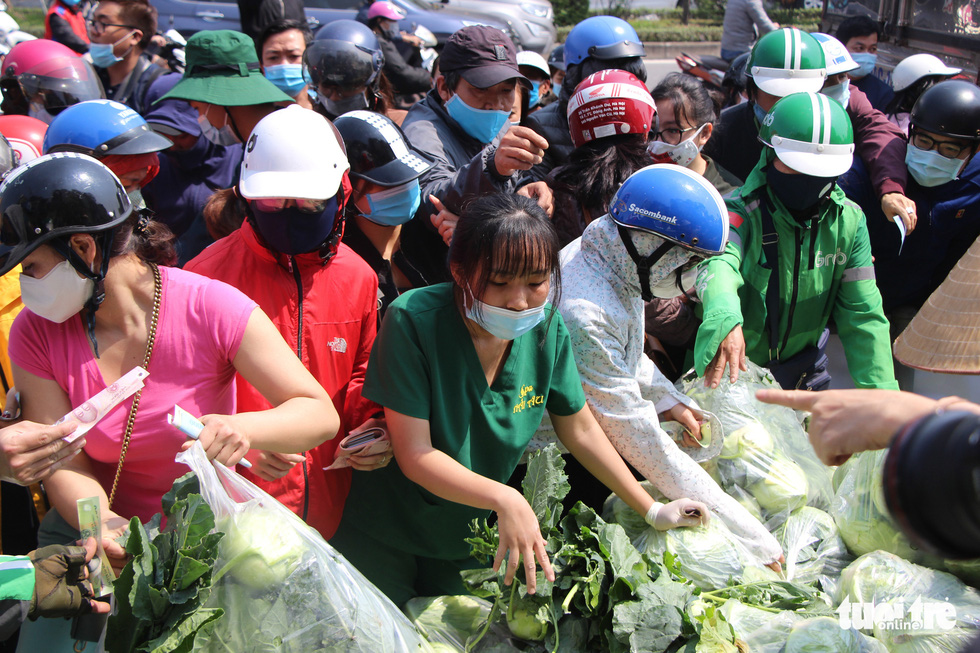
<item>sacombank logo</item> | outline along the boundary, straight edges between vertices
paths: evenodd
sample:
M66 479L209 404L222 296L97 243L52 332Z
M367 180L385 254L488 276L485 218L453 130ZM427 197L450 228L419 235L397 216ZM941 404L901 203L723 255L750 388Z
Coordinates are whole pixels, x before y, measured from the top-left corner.
M658 211L650 211L631 203L628 208L629 211L660 221L670 224L677 225L677 218L673 216L667 216Z

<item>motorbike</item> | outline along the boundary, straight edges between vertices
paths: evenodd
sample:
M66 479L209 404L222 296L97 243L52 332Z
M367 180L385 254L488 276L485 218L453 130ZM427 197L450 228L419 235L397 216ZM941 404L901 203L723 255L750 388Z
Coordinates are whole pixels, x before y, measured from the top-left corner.
M719 57L709 55L693 56L682 52L675 60L682 72L692 75L700 79L710 93L714 96L718 96L722 109L738 104L742 101L745 88L745 77L744 73L749 53L742 54L730 63Z
M36 37L28 33L21 30L17 22L7 11L7 4L0 0L0 56L5 55L17 44L25 41L37 39Z

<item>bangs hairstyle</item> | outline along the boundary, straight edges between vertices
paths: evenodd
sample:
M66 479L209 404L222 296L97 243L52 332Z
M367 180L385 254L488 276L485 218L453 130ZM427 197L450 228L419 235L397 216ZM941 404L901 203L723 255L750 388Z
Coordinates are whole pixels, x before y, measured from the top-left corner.
M560 293L559 239L556 231L546 214L534 200L520 195L499 193L480 197L465 207L456 226L449 252L449 264L453 272L455 289L461 298L462 290L455 276L467 281L476 298L482 298L493 274L515 277L542 271L548 274L551 280L550 302L557 304Z

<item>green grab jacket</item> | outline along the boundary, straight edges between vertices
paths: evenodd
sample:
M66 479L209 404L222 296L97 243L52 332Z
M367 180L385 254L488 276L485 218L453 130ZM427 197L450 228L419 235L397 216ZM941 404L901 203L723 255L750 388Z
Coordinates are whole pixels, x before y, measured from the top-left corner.
M761 201L770 200L771 215L777 233L780 282L779 357L782 361L815 344L831 317L835 321L855 387L899 389L894 374L888 322L883 312L881 297L876 285L868 232L863 212L836 187L819 215L807 225L799 224L766 185L765 167L773 155L767 149L741 188L733 192L726 201L729 210L730 230L725 252L704 262L698 276L697 289L703 304L704 320L698 331L695 348L695 366L701 376L725 337L737 325L742 325L748 359L762 367L772 359L766 323L765 297L771 271L763 266Z

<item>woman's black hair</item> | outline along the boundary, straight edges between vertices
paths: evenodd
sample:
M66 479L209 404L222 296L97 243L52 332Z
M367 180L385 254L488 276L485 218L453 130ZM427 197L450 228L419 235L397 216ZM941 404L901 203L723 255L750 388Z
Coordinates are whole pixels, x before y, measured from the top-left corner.
M550 275L552 286L550 299L556 305L560 294L559 237L545 212L530 198L512 193L496 193L477 198L464 208L459 218L449 250L449 262L453 275L457 298L461 300L464 290L455 279L463 279L476 298L482 298L492 275L517 276L544 271Z
M152 219L152 212L134 209L129 217L116 230L111 248L111 257L134 253L143 261L160 265L173 266L177 264L176 237L166 224Z
M714 125L717 119L717 112L715 103L701 81L694 77L680 72L676 72L667 75L651 92L654 101L667 100L672 101L676 123L683 121L695 126L699 126L707 123Z
M919 97L927 90L938 83L949 78L947 75L927 75L919 79L908 87L900 91L895 92L893 97L883 111L886 115L891 116L901 113L910 113Z
M647 134L631 134L611 136L588 142L572 151L567 164L558 169L554 175L555 189L570 194L596 218L606 213L610 202L622 183L638 170L651 164L652 160L647 151Z

